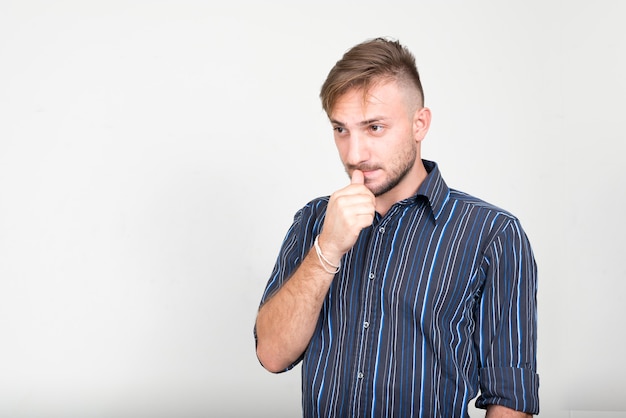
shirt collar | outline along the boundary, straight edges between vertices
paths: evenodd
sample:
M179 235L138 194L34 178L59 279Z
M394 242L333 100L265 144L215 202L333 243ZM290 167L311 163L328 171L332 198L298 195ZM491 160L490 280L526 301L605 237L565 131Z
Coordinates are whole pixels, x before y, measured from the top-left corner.
M449 198L450 194L450 190L442 177L436 162L426 160L422 160L428 174L427 176L419 187L413 198L414 200L421 196L425 198L430 206L435 222L441 214L445 205Z

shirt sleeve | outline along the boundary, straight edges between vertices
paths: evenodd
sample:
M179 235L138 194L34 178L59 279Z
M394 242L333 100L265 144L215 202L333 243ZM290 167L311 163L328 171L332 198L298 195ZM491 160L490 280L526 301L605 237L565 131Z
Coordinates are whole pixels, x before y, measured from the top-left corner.
M537 267L529 242L518 221L512 218L495 237L486 251L483 266L485 273L485 284L477 313L477 322L476 343L479 353L479 376L481 393L476 402L476 407L485 408L489 405L495 404L532 414L539 413L539 400L538 396L539 378L536 371L537 311L536 295L537 291Z
M272 272L267 284L261 300L261 305L267 301L272 295L282 287L302 260L303 256L302 252L300 248L298 236L300 232L302 219L302 210L299 210L294 217L294 221L288 231L283 241L276 261Z

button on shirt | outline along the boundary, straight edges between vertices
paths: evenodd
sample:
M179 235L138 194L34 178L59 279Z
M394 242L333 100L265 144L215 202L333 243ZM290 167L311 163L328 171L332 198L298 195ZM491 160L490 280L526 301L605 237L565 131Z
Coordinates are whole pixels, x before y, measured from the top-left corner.
M363 230L354 246L342 259L342 267L331 285L310 343L300 359L289 368L302 361L303 415L309 417L468 417L468 403L479 394L477 407L498 404L530 413L538 413L538 377L536 373L536 266L529 242L517 219L509 213L478 199L447 187L435 163L423 160L429 174L414 196L395 204L384 217L376 215L373 225ZM328 197L314 200L298 211L287 234L263 297L262 303L279 289L306 256L323 226Z

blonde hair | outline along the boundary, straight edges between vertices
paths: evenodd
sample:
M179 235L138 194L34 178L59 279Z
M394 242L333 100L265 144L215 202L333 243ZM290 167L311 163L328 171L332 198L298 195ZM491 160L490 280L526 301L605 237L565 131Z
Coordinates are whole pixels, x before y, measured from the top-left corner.
M397 41L383 38L375 38L356 45L346 52L330 71L321 89L320 96L322 107L329 116L338 98L350 90L357 89L367 92L374 84L388 80L395 80L399 85L411 86L416 89L419 95L420 107L424 105L424 95L419 75L413 54Z

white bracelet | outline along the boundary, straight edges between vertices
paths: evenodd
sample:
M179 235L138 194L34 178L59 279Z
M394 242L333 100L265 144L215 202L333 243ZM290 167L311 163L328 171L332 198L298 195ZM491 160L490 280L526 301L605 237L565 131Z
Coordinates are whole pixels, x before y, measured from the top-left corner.
M341 262L337 265L332 264L322 253L321 249L318 242L319 234L314 241L314 246L319 260L322 267L327 273L331 274L335 274L339 272L341 268ZM334 271L327 268L326 265L327 264L335 269Z

